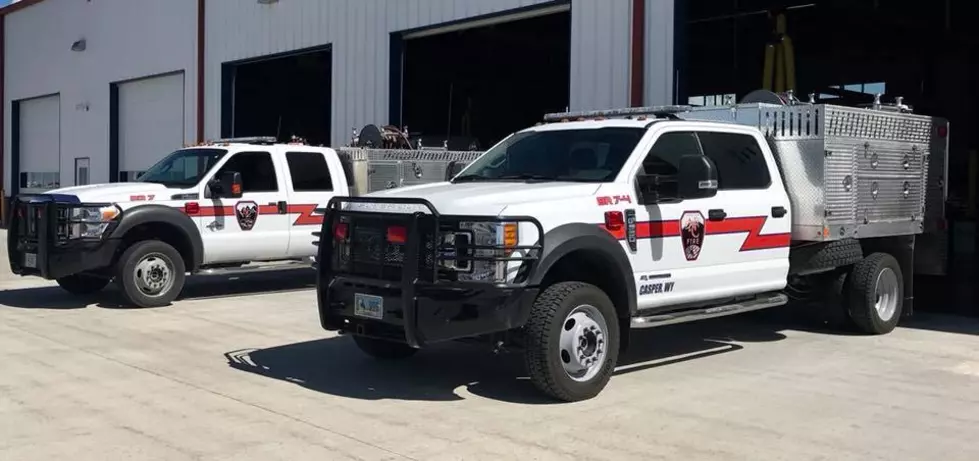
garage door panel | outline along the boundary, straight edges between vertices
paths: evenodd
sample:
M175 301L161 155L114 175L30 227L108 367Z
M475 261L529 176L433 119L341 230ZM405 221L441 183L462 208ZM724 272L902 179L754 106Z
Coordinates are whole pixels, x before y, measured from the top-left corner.
M60 95L54 95L20 101L18 105L19 111L19 143L18 148L20 181L20 190L24 193L31 193L60 187Z
M134 173L144 171L172 151L182 147L184 140L184 73L177 73L118 84L119 124L118 128L119 144L119 169L121 179L133 179Z

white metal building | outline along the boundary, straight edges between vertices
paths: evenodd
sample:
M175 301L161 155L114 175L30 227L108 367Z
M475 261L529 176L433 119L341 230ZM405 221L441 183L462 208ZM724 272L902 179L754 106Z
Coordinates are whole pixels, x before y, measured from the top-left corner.
M238 99L264 92L259 76L246 90L236 66L310 50L328 51L329 73L319 86L328 87L323 117L328 143L337 146L347 141L351 128L372 124L412 122L401 119L406 99L417 92L407 87L405 47L409 40L555 14L567 15L570 29L568 51L566 106L575 109L666 103L673 101L673 0L26 0L0 10L2 25L3 174L5 195L67 185L127 180L182 144L236 134L240 111L262 112ZM446 68L463 58L447 55ZM511 45L501 53L520 52ZM482 56L467 54L465 59L480 60ZM444 71L437 66L428 70L435 74Z

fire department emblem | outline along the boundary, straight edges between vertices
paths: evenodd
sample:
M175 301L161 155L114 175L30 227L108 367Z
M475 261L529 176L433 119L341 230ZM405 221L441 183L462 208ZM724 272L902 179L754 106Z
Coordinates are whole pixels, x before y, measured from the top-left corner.
M235 214L241 230L246 231L250 231L255 225L259 212L258 204L252 201L242 201L235 204Z
M705 231L705 220L703 216L700 212L686 212L681 216L680 223L680 230L684 254L687 261L694 261L698 259L702 249Z

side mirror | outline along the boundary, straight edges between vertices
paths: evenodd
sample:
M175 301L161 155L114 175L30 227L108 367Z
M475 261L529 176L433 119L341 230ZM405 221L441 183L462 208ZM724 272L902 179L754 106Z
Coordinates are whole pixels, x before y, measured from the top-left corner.
M701 155L691 155L680 158L678 180L678 190L680 198L685 200L688 199L711 198L717 194L718 186L718 178L715 164L708 157Z
M211 179L208 185L209 190L213 198L240 198L242 195L242 181L240 172L230 171L225 171Z
M451 161L446 168L445 176L444 180L448 181L459 174L467 165L463 163L458 161Z

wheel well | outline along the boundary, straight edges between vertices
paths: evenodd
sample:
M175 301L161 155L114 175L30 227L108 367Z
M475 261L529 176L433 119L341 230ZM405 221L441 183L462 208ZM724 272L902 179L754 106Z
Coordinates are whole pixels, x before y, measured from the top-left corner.
M153 222L140 224L129 230L123 237L123 242L118 251L117 258L128 248L132 245L140 241L151 240L158 240L167 243L176 249L183 259L185 267L189 270L194 270L195 262L192 244L189 237L178 227L172 224L161 222Z
M592 284L603 290L610 298L620 318L629 318L630 311L627 282L621 278L619 269L612 258L597 250L575 250L559 259L548 271L541 284L542 288L558 282L575 281Z

